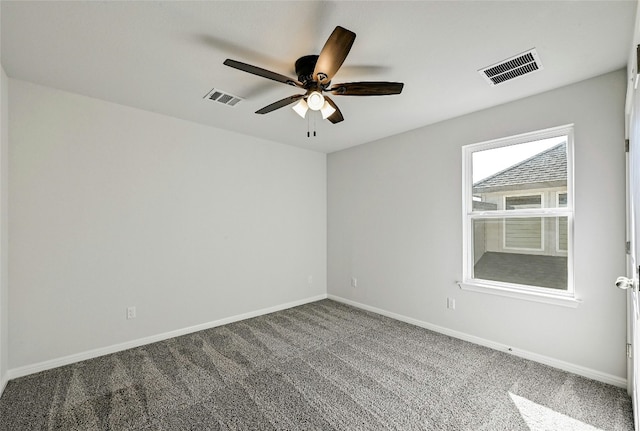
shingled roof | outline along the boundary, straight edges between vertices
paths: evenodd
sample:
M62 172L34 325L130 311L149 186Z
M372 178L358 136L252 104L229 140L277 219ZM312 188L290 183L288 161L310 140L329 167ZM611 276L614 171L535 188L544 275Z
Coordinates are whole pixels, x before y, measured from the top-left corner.
M553 187L566 185L567 177L567 168L566 143L561 143L486 178L477 182L473 186L473 193L483 193L507 190L539 188L540 187Z

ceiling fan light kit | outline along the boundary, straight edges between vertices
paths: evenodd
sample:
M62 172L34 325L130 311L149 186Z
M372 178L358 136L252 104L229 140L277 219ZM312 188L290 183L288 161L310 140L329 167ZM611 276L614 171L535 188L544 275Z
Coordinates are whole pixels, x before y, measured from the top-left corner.
M334 113L337 110L329 104L323 97L323 103L320 109L312 109L310 105L306 102L304 98L299 100L300 101L291 108L301 117L305 118L308 110L311 109L316 111L319 110L321 113L323 119L326 119Z
M307 104L304 99L300 99L298 103L293 106L292 108L298 115L304 119L309 108Z
M307 104L309 108L310 109L316 111L320 110L324 105L325 101L323 96L322 95L319 91L312 91L307 97Z
M340 110L330 97L322 94L329 91L332 95L343 96L376 96L400 94L404 83L394 82L358 82L337 84L332 87L331 80L346 59L356 37L355 33L342 27L337 26L327 40L319 55L308 55L300 58L294 63L298 80L255 66L229 59L224 61L225 65L259 76L306 90L306 94L297 94L280 100L260 109L256 113L265 114L297 102L292 108L297 114L304 118L309 110L320 111L323 119L327 119L334 124L341 122L344 118Z
M327 101L325 101L322 108L321 109L322 119L326 119L332 115L336 110L335 108L330 105Z

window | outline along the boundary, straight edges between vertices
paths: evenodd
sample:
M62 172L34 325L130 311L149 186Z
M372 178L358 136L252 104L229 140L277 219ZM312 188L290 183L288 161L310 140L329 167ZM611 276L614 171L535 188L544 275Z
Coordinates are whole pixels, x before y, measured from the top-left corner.
M464 259L462 288L466 289L570 306L577 306L572 275L573 171L573 126L570 125L471 145L463 146L463 175Z

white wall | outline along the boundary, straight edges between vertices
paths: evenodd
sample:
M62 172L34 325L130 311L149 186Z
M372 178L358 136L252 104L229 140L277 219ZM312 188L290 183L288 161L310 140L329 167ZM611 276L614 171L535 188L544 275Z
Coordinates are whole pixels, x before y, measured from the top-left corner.
M9 83L10 268L9 369L14 369L262 309L326 294L326 155L258 139L11 79ZM137 306L137 319L125 319L127 306Z
M612 287L613 279L624 272L624 169L623 138L624 72L617 72L557 90L330 155L326 169L324 155L14 80L9 80L9 182L0 163L1 190L0 219L6 220L6 188L9 183L9 250L11 314L7 323L7 300L1 301L3 341L0 358L9 351L8 368L14 369L310 297L328 292L337 296L622 378L625 374L625 295ZM461 145L569 123L575 123L576 191L576 289L583 302L577 310L459 290L454 282L461 278ZM126 321L124 314L128 305L137 305L138 318ZM2 115L6 117L6 78L3 74ZM456 298L456 311L446 310L446 297ZM6 237L6 227L0 229L0 255ZM350 276L358 277L358 288L350 288ZM6 293L7 280L1 279L0 285Z
M7 380L8 348L8 305L7 264L6 231L7 222L6 191L7 182L6 179L7 169L6 169L8 134L7 130L8 106L8 102L7 85L8 79L3 67L0 63L0 397L4 390ZM0 61L1 59L1 49L0 51Z
M626 80L624 71L619 71L542 94L329 155L328 167L328 293L355 302L534 354L605 374L622 383L626 377L625 342L625 293L613 287L614 278L625 273L625 253L624 99ZM575 270L576 290L583 303L576 309L460 290L455 283L462 277L461 149L464 145L571 123L575 124ZM456 310L446 309L446 297L456 298ZM349 287L351 276L358 278L358 288ZM508 91L507 87L495 91Z
M3 68L0 67L0 396L7 381L8 361L8 313L9 309L8 302L8 192L8 79Z

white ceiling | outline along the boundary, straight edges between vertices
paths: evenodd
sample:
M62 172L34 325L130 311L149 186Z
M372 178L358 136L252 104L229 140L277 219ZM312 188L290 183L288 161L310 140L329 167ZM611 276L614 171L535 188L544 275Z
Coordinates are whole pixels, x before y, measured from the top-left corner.
M332 152L535 94L624 67L631 44L637 1L619 1L303 1L117 2L113 1L57 2L1 1L1 61L8 76L117 103L317 151ZM304 55L318 53L337 24L358 34L349 56L334 78L333 83L357 81L398 81L406 83L402 95L378 97L334 96L346 120L336 125L320 120L315 123L316 138L306 138L308 123L287 107L265 115L253 114L257 109L300 91L298 89L223 66L226 57L261 67L295 78L294 61ZM538 50L544 70L491 88L476 71L534 47ZM233 108L202 99L214 86L247 99Z

